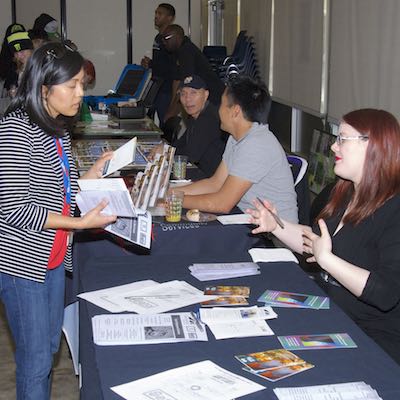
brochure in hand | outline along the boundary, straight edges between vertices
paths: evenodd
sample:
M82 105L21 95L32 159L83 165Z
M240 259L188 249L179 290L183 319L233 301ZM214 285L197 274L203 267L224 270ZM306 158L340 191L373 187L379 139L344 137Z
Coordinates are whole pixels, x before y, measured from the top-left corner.
M296 293L281 291L270 290L266 290L258 299L259 302L263 302L267 305L275 307L312 308L310 309L329 309L330 304L328 297L317 296L306 294Z
M353 348L357 348L356 344L347 333L332 333L330 334L320 334L306 335L284 336L278 336L278 339L284 348L288 350L296 350L319 349Z

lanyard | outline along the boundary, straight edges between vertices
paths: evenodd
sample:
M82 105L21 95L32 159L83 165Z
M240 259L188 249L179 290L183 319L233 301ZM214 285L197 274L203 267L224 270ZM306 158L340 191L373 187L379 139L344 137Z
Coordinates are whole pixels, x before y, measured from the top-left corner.
M71 186L69 172L69 163L67 155L65 152L62 141L59 137L59 139L54 138L55 144L60 161L63 172L64 191L66 204L69 205L71 204Z

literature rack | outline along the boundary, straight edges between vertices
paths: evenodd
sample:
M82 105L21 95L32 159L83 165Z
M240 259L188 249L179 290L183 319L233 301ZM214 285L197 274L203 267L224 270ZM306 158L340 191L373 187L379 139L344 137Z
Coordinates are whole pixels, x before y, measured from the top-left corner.
M331 150L331 146L337 138L329 133L317 130L314 130L312 140L310 152L308 172L309 183L309 187L312 192L318 195L322 189L328 184L334 181L335 175L333 171L334 165L334 155Z

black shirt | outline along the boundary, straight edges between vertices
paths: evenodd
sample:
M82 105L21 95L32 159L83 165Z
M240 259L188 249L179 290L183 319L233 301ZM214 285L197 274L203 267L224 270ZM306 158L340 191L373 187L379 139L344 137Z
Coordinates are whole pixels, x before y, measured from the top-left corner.
M190 116L187 122L187 129L183 135L177 140L173 142L173 146L176 147L176 154L187 155L190 162L194 164L208 177L212 176L220 163L221 162L228 134L220 130L220 122L217 110L213 104L208 102L196 120Z
M355 226L346 223L333 237L333 233L341 220L344 210L338 215L326 221L332 238L333 253L339 257L371 272L362 294L358 298L342 287L327 284L323 287L336 303L343 308L356 323L400 364L400 195L396 195L377 210L370 216Z
M155 38L153 43L152 56L151 69L152 67L152 76L156 78L160 78L164 81L159 91L171 93L172 89L172 81L174 80L175 68L176 61L174 55L168 52L163 44L161 34L157 34Z
M193 44L188 37L185 37L180 47L176 53L176 65L175 80L182 80L188 76L197 75L201 77L207 85L210 94L209 99L214 105L219 106L224 89L224 85L217 75L212 69L207 58L203 54L198 47Z

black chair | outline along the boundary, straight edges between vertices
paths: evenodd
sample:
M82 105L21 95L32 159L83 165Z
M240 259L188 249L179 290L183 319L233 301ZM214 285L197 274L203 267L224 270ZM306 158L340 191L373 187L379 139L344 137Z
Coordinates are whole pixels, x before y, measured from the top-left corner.
M307 172L308 162L303 158L298 156L292 155L287 156L288 161L291 166L297 197L298 211L299 223L307 225L309 224L310 216L310 195L308 183L308 179Z

